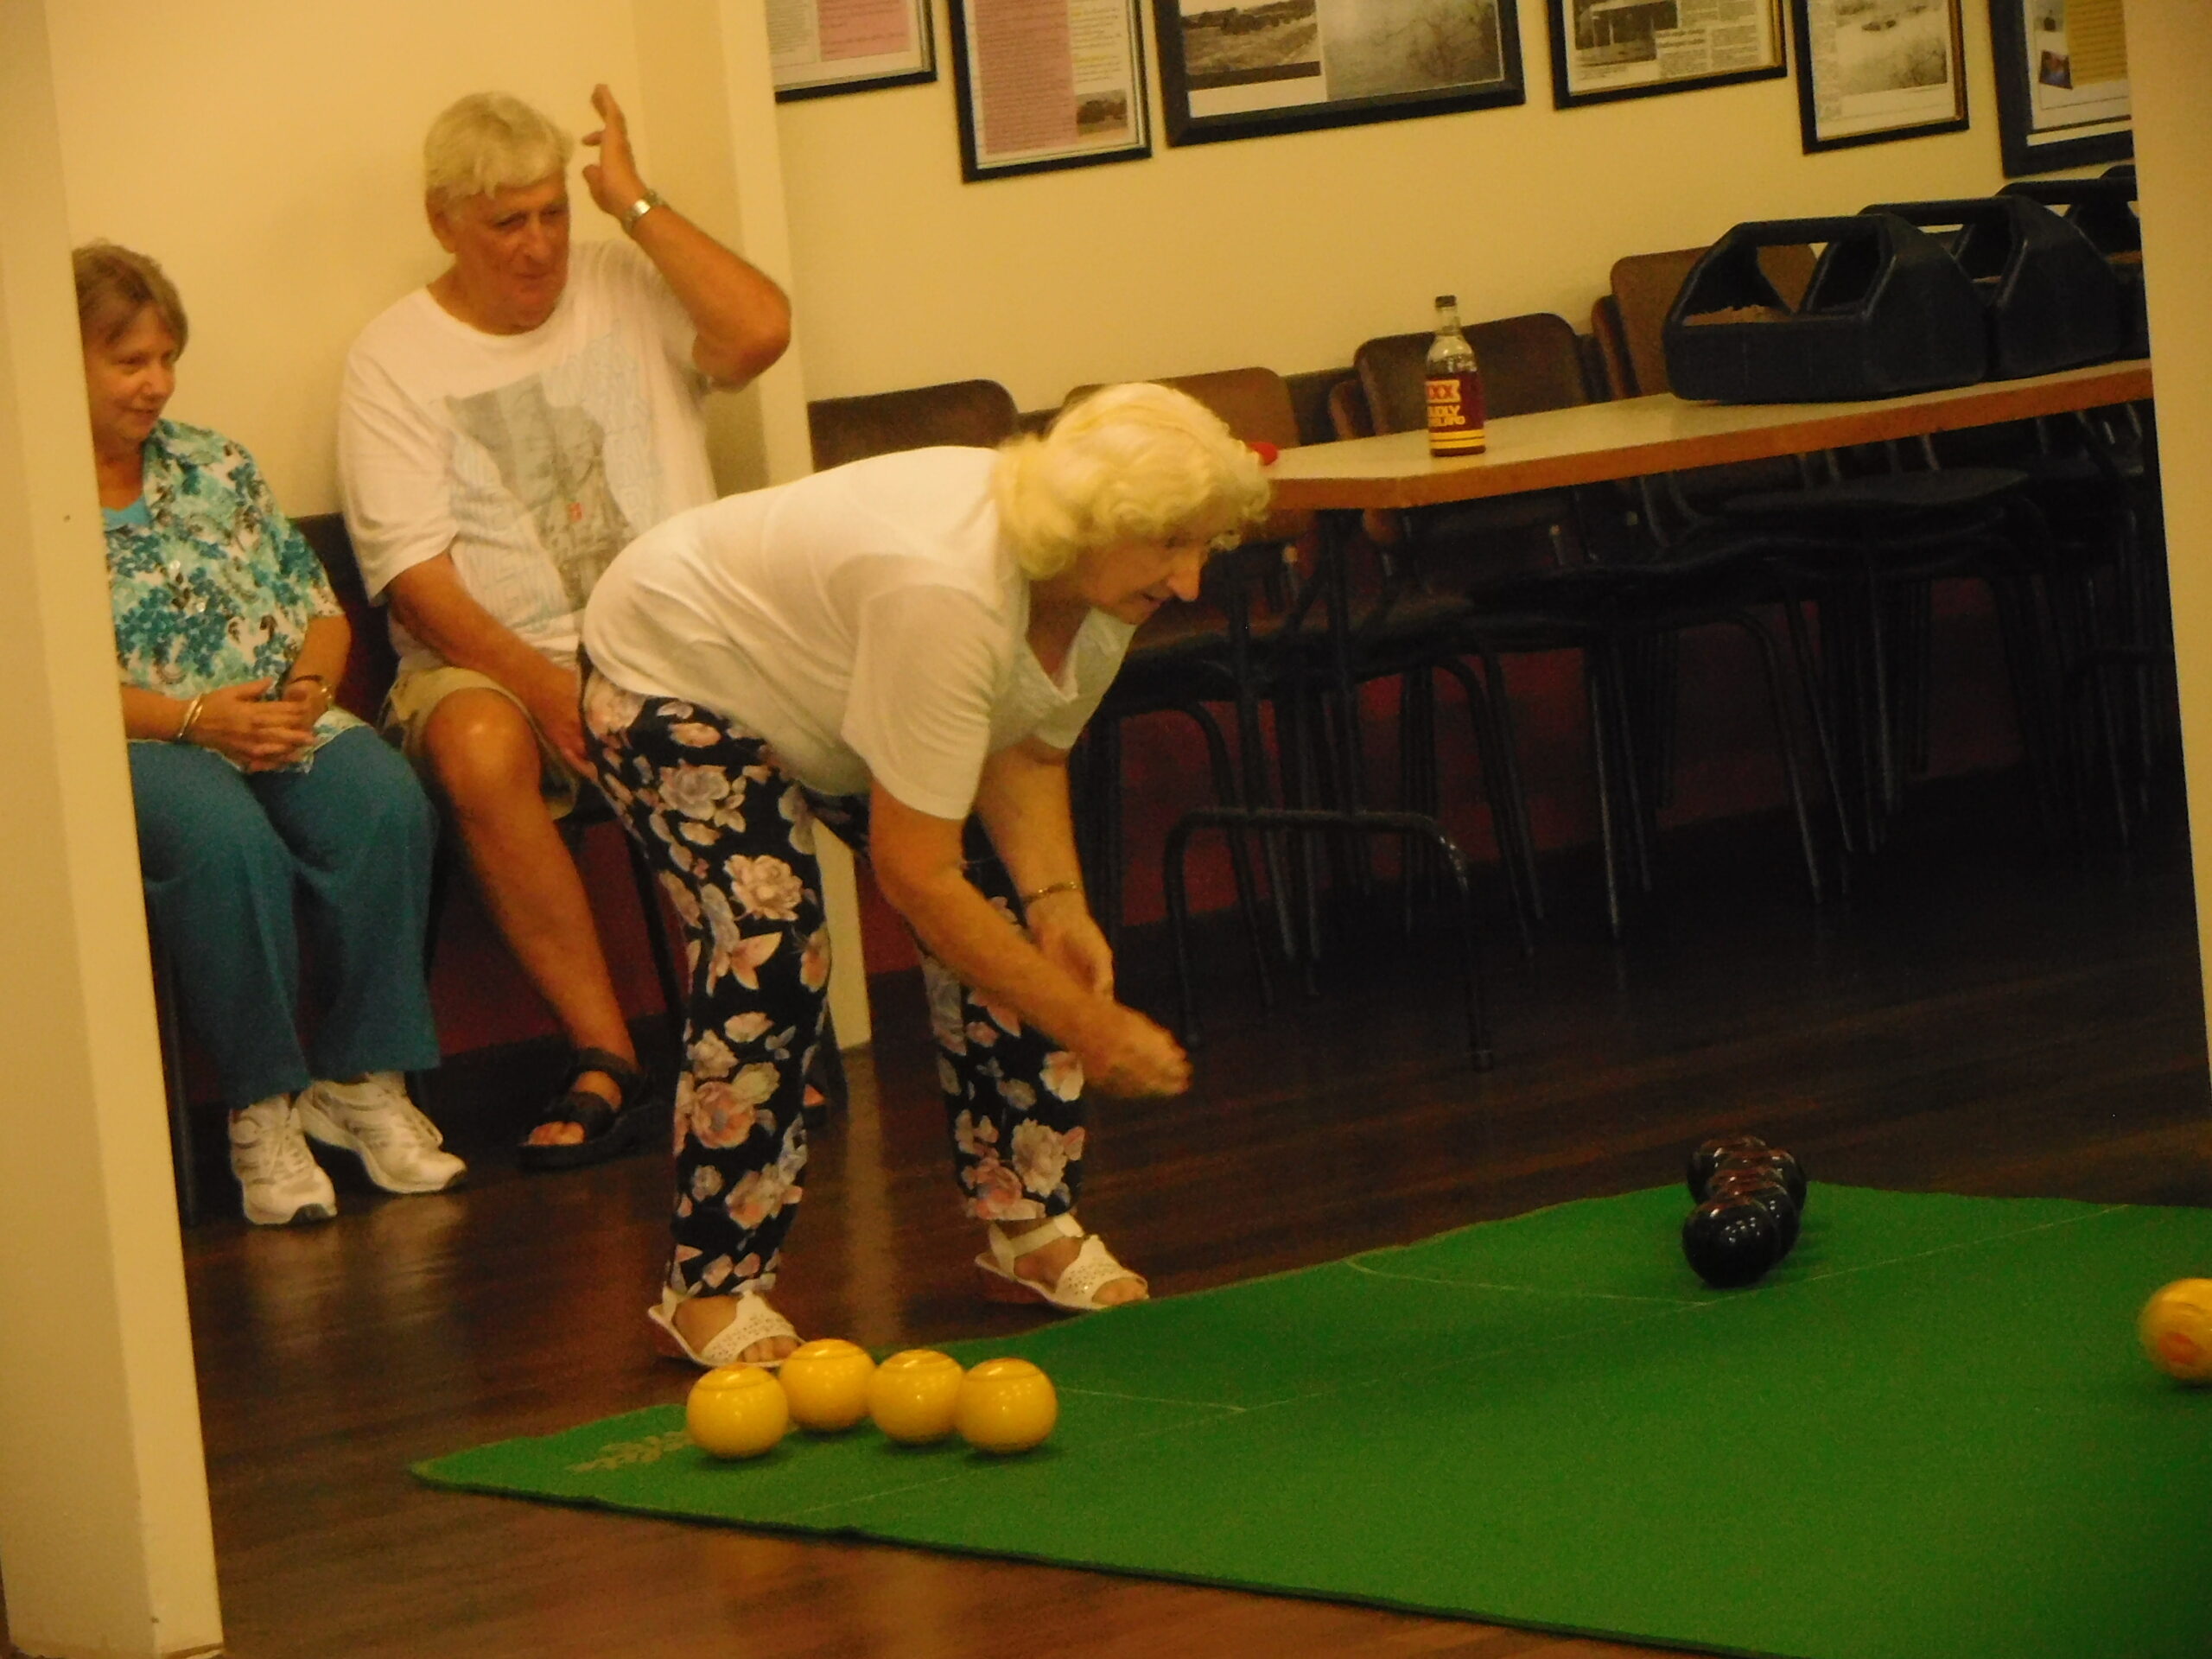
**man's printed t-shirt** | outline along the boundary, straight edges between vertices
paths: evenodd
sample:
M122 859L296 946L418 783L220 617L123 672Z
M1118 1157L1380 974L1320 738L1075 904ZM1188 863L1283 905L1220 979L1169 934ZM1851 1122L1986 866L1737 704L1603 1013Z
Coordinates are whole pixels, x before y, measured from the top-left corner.
M628 541L676 512L714 499L702 410L707 384L692 363L695 327L651 263L624 242L575 244L566 287L554 314L538 328L517 336L486 334L448 314L425 289L411 293L368 324L348 354L340 401L340 457L345 512L367 592L378 601L401 572L449 550L464 588L497 621L557 662L574 660L582 607L601 572ZM391 632L403 671L437 665L442 659L393 619Z

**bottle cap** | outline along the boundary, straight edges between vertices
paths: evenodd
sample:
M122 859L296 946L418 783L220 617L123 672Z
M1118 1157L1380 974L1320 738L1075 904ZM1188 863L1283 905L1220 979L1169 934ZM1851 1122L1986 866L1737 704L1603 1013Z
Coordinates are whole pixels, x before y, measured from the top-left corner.
M1444 294L1435 296L1434 304L1439 307L1451 307L1456 309L1456 295Z

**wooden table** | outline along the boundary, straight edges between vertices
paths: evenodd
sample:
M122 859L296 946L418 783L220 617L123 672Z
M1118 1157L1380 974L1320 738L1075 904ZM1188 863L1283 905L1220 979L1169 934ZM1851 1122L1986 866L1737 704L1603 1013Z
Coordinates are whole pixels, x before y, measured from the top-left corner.
M1666 394L1491 420L1487 453L1470 459L1432 460L1424 432L1412 432L1286 449L1269 469L1275 507L1285 509L1408 508L1630 478L1958 429L2145 399L2152 396L2150 360L2136 359L2034 377L1863 403L1735 405L1693 403Z

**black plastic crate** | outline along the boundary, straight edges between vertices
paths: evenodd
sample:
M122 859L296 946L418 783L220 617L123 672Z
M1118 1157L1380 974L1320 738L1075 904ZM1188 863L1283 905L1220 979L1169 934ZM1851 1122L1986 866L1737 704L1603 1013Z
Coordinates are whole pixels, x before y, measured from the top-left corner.
M2136 211L2136 181L2132 170L2114 170L2099 178L2018 181L2005 187L2000 194L2023 197L2052 208L2064 207L2064 220L2081 232L2112 266L2119 283L2120 355L2131 357L2148 356L2150 353L2139 219Z
M1663 343L1671 386L1682 397L1736 404L1871 399L1974 383L1986 372L1987 348L1981 305L1972 283L1943 245L1901 218L1871 213L1857 216L1758 221L1736 226L1709 249L1687 276L1664 327ZM1759 270L1759 249L1792 244L1826 244L1801 304L1793 311Z
M2109 262L2079 229L2031 198L2017 195L1878 205L1863 211L1895 215L1924 229L1955 227L1947 246L1982 301L1989 334L1989 376L1994 379L2031 376L2111 359L2121 352L2120 281Z

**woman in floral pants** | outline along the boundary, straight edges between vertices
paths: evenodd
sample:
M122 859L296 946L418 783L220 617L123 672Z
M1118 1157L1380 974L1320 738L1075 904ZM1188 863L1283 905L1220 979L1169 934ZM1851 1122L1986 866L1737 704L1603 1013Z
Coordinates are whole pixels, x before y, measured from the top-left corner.
M1084 1311L1141 1299L1145 1285L1072 1217L1086 1140L1079 1098L1085 1076L1115 1093L1171 1094L1187 1087L1188 1063L1168 1033L1114 999L1111 955L1083 899L1067 798L1066 755L1112 677L1134 628L1170 598L1195 598L1205 557L1263 511L1268 491L1255 459L1201 405L1160 386L1109 388L1065 414L1050 434L991 451L944 448L886 455L678 515L631 545L603 576L587 612L584 715L601 785L657 862L688 929L691 975L677 1115L675 1250L655 1325L697 1363L779 1363L798 1334L765 1300L803 1187L804 1066L821 1031L830 957L812 835L817 815L870 859L880 887L922 944L956 1173L969 1216L988 1225L980 1269L987 1294Z

